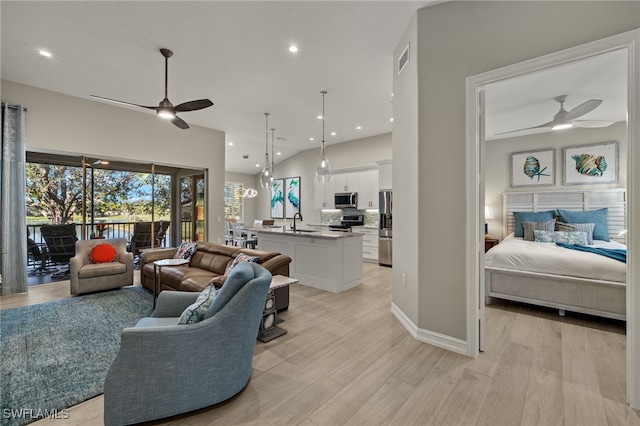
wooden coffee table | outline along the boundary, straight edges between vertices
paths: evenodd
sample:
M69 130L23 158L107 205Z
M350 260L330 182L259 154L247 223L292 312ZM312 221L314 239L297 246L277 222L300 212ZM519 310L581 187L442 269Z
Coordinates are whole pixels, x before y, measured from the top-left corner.
M153 309L156 305L156 300L159 293L161 289L161 271L162 267L169 266L176 266L187 265L191 262L186 259L161 259L153 262L154 268L154 277L153 300Z
M270 341L287 333L287 331L277 326L277 322L278 322L274 290L277 288L297 283L300 281L298 279L281 275L273 275L271 283L263 311L263 314L257 339L265 343Z

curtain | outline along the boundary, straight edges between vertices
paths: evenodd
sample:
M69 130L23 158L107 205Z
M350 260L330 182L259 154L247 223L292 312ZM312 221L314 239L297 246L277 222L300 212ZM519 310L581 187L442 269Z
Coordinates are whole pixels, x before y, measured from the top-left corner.
M14 106L2 103L2 148L0 166L1 183L0 188L0 291L0 295L27 292L27 237L26 233L25 166L26 159L25 148L25 117L26 109L22 106Z

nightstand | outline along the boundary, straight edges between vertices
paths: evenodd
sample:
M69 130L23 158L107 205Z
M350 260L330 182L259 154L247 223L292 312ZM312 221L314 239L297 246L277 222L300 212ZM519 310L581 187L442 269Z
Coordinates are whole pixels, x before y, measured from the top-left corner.
M485 253L490 249L499 243L499 240L497 239L489 238L485 238Z

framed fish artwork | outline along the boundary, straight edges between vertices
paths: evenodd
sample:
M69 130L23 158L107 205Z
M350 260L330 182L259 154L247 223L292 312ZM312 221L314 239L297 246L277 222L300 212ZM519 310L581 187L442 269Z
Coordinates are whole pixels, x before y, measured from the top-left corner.
M284 197L286 218L293 218L294 214L300 211L300 191L301 177L289 177L285 179L285 192Z
M555 185L555 149L543 149L511 153L511 187L547 186L551 186Z
M274 179L272 182L272 187L270 193L271 197L270 204L270 211L272 219L284 219L284 195L285 197L284 188L284 179Z
M617 141L607 142L587 145L567 147L563 148L563 162L564 166L563 181L563 185L580 185L603 184L618 183L619 179L619 154Z

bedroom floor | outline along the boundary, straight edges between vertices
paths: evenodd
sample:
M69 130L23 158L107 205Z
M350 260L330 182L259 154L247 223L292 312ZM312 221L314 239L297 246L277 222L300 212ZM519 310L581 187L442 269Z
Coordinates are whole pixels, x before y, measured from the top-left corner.
M625 378L626 340L624 323L570 314L561 318L556 312L519 304L496 301L486 309L487 351L474 359L415 341L390 312L391 294L391 269L365 263L362 285L343 293L332 294L301 285L291 286L291 308L282 314L287 334L266 344L256 343L253 375L245 390L230 402L173 418L152 422L156 426L190 425L194 426L225 425L397 425L640 425L640 413L627 407ZM34 426L57 424L68 426L102 423L103 397L99 396L71 408L68 420L40 420ZM29 289L29 294L2 297L2 308L68 297L68 282L39 285Z

